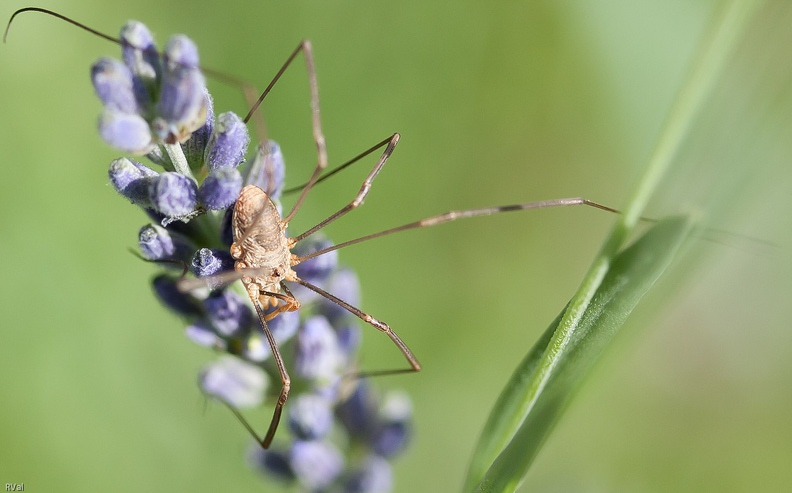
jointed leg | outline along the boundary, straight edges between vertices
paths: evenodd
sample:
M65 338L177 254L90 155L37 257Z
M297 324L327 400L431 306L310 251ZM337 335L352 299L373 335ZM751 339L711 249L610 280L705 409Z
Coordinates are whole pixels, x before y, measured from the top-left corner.
M423 219L340 243L321 250L316 251L299 258L301 262L347 246L406 230L433 226L465 218L490 215L498 213L522 210L527 210L567 206L583 205L615 213L621 213L618 210L583 198L577 197L525 203L503 206L499 206L448 212Z
M378 160L363 182L359 191L353 200L345 206L316 225L305 232L293 238L294 243L302 240L361 205L369 192L373 182L393 152L400 138L400 134L396 133L390 137L371 149L360 155L357 159L386 144L388 144Z
M387 324L378 320L370 315L322 289L301 279L295 277L294 279L288 279L300 284L342 307L368 324L387 335L399 349L411 367L401 370L388 370L381 372L369 372L365 375L387 374L413 372L421 371L421 366L417 359L409 348Z

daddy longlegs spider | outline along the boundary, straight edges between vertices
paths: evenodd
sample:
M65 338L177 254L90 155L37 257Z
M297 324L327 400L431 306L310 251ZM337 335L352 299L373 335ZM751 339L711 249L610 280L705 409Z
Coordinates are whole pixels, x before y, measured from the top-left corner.
M300 304L285 283L299 284L338 305L389 337L409 364L409 368L363 372L367 376L416 372L422 369L417 357L389 325L315 285L299 278L292 268L302 262L348 246L402 231L433 226L461 219L513 211L583 205L618 214L616 209L579 197L451 211L345 241L303 256L291 253L295 245L362 205L375 180L396 148L401 136L395 133L347 162L324 174L328 164L326 145L321 123L318 86L311 42L304 39L290 55L267 87L252 104L244 120L247 124L271 90L298 55L302 54L305 61L310 90L312 121L312 135L317 151L317 161L309 180L300 187L300 194L288 214L281 217L271 197L273 191L249 184L243 188L234 206L232 220L233 242L229 250L235 261L235 271L197 279L181 279L179 289L186 293L198 288L241 280L257 314L261 328L269 344L281 382L281 388L266 435L262 439L240 412L230 404L223 401L257 442L265 449L271 445L290 392L291 381L280 351L268 324L279 313L300 309ZM314 226L294 237L287 237L287 225L296 215L311 189L318 183L383 147L384 149L355 196L350 202ZM123 44L121 40L95 30L53 11L29 6L13 13L6 29L6 35L13 19L22 12L33 11L51 15L113 42ZM202 68L209 75L242 86L250 100L249 86L232 77ZM266 138L263 134L259 152L267 152Z

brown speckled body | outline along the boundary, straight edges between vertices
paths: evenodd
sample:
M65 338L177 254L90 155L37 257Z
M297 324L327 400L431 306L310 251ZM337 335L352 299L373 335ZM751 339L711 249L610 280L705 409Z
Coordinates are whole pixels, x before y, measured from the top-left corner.
M236 260L235 269L240 272L256 270L254 275L243 276L242 280L250 295L256 298L263 292L281 293L280 281L294 278L290 252L291 244L285 233L286 226L283 222L274 203L261 188L248 184L240 193L233 212L232 227L234 241L230 249L232 257ZM277 302L273 298L272 303Z

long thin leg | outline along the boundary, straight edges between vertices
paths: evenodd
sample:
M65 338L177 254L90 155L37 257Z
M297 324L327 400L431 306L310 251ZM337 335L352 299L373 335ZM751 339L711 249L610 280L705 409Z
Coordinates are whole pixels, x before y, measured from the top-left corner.
M274 409L272 418L268 429L263 439L259 437L257 433L238 410L228 403L224 402L244 426L255 440L265 449L269 448L279 424L283 409L290 392L290 377L287 371L279 349L272 333L267 324L267 316L258 297L250 296L258 316L263 331L271 349L273 357L281 379L282 385L280 393Z
M290 378L286 369L276 342L265 320L265 313L258 300L253 300L262 327L269 344L281 378L282 386L278 400L275 406L270 425L264 438L260 437L247 420L234 406L227 402L221 400L231 411L242 424L252 437L265 449L269 448L279 424L283 408L288 398L290 390Z
M287 59L284 64L250 109L243 121L248 122L261 103L299 53L303 53L309 80L311 98L312 128L313 137L317 150L317 164L309 180L288 215L284 218L284 222L289 222L297 212L311 188L318 178L322 171L327 165L327 155L325 138L321 126L318 85L311 41L303 40Z
M294 265L304 261L347 246L406 230L433 226L465 218L490 215L498 213L522 210L527 210L567 206L583 205L615 213L620 213L620 211L609 207L583 198L578 197L532 202L512 205L489 207L457 211L451 211L364 236L328 247L298 258Z
M387 324L378 320L370 315L322 289L304 280L295 277L287 280L296 282L317 293L348 311L376 329L386 334L394 342L410 365L411 368L400 370L388 370L381 372L372 372L366 373L366 375L387 374L413 372L421 371L421 366L417 359L409 348Z
M315 181L314 186L324 181L362 159L391 141L392 135L371 147L353 158L334 168L321 176ZM300 191L308 184L307 182L299 185L282 190L284 195Z
M399 133L394 133L391 137L375 148L375 149L387 142L387 146L374 166L363 182L359 191L353 200L345 206L316 225L308 230L292 239L294 243L297 243L361 205L369 192L373 182L393 152L400 139Z

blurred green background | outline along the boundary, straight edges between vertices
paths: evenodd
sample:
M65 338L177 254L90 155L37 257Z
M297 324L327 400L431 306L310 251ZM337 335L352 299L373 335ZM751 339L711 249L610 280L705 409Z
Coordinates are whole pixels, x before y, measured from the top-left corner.
M363 2L323 0L224 2L121 2L64 0L39 3L113 35L129 17L146 22L162 44L171 33L186 33L198 43L204 65L265 85L302 37L314 41L324 123L331 163L342 162L397 130L403 139L363 207L328 230L336 242L448 210L580 195L618 208L625 201L719 1ZM106 177L107 164L118 155L97 137L94 124L101 108L88 81L88 67L99 55L117 56L118 48L43 14L19 17L0 53L0 147L5 162L0 187L0 253L2 258L0 355L0 483L25 483L26 491L278 491L248 468L243 457L250 439L224 407L204 402L196 384L197 371L213 354L185 340L181 322L158 305L146 284L156 269L129 254L145 216L115 194ZM523 491L784 491L792 481L792 339L790 311L790 167L785 165L751 184L751 202L735 202L737 213L714 226L778 243L782 248L759 248L753 241L727 241L707 249L707 268L698 270L684 287L666 282L664 291L673 293L659 316L643 307L579 395L538 458ZM471 452L490 407L513 368L571 296L614 219L604 212L569 209L509 214L407 233L348 248L340 258L358 271L363 287L363 308L393 326L425 365L421 374L380 378L380 388L404 388L413 396L417 433L408 453L396 461L396 491L458 491ZM270 135L282 145L292 186L307 177L314 162L305 71L301 63L289 71L264 104ZM295 222L296 230L308 227L353 197L372 160L317 188ZM382 336L368 330L361 355L364 367L401 366L400 353ZM217 109L246 112L245 103L236 89L213 83ZM3 3L2 19L25 4ZM782 52L790 45L767 43L759 49ZM648 211L657 217L674 209L667 204ZM716 131L723 122L712 117L706 130ZM260 413L262 426L269 418L268 406ZM719 152L730 154L728 138Z

